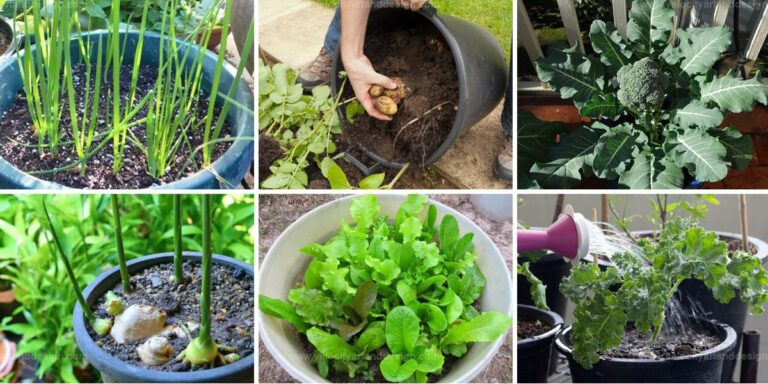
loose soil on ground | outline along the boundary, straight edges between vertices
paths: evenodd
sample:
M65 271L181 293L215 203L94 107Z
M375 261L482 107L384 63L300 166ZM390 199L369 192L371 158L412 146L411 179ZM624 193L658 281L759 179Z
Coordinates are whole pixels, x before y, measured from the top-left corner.
M722 342L722 338L714 333L700 329L696 330L692 329L688 333L672 335L660 335L654 344L652 343L650 334L643 334L634 329L629 329L622 338L621 345L602 354L607 357L620 358L647 359L659 359L693 355L715 347Z
M122 169L117 175L113 175L113 147L111 141L87 161L85 176L81 176L79 167L75 166L65 171L50 172L79 161L73 144L60 145L57 156L53 156L47 145L41 157L37 148L38 138L34 131L33 122L23 90L17 96L9 109L0 116L0 126L2 130L0 137L0 156L22 170L42 179L75 188L96 189L139 189L172 182L195 173L202 167L202 151L197 152L194 159L189 159L189 153L203 143L203 128L186 132L188 144L177 152L164 177L157 179L147 173L147 162L142 150L129 139L123 157ZM111 100L111 78L109 73L101 91L99 119L92 148L96 147L105 136L97 134L111 131L111 119L106 118L111 112L107 100ZM140 71L135 100L140 100L150 92L157 78L157 68L143 66ZM68 102L62 99L61 143L73 141ZM121 71L121 93L124 105L129 97L132 67L124 65ZM74 65L73 69L74 89L85 89L85 65ZM138 141L146 145L145 125L141 124L130 129ZM207 115L208 97L202 97L195 109L200 120ZM231 143L219 143L212 153L214 161L226 151ZM81 108L85 108L85 93L76 95L76 103ZM146 118L148 105L134 117L134 121ZM230 137L230 126L225 122L221 138ZM217 120L221 109L216 106L214 115Z
M411 92L399 106L398 112L390 122L378 120L365 114L355 117L355 124L349 126L348 122L342 122L346 126L341 136L350 145L362 145L383 158L404 163L410 162L419 167L444 142L454 123L458 106L458 77L452 52L438 30L430 23L424 21L414 27L389 33L372 34L366 38L365 53L377 71L389 77L400 77ZM348 86L344 88L343 100L354 97L354 91ZM444 106L426 115L430 109L446 102ZM418 118L418 122L406 125Z
M540 320L536 319L519 319L517 332L518 340L528 339L545 333L551 330L552 326Z
M211 336L217 344L232 347L243 358L254 353L254 294L253 279L243 271L220 265L212 264L211 315ZM182 265L186 284L177 287L170 280L173 275L173 264L155 265L129 278L134 291L125 296L120 283L111 289L121 297L126 308L133 304L151 305L166 313L166 324L200 323L200 309L201 275L200 264L187 261ZM147 366L139 359L135 349L146 340L125 344L118 344L108 335L103 337L96 335L89 326L89 334L106 352L130 364L156 370L167 371L192 371L206 369L201 367L195 367L172 358L164 365L153 367ZM174 356L183 351L189 342L187 338L169 338L168 340L174 350ZM102 297L92 309L98 317L109 317L103 307L106 298ZM199 328L191 332L193 338L198 336Z

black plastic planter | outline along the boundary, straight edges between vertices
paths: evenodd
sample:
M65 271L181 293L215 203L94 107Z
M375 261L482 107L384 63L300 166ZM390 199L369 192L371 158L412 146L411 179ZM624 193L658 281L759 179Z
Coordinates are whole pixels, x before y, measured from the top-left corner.
M721 336L723 341L713 348L694 355L656 360L644 359L610 358L601 357L599 362L594 365L592 369L586 369L573 360L572 351L569 340L571 327L566 328L557 338L555 344L560 353L567 357L573 382L604 383L629 382L643 382L647 383L660 382L711 383L720 382L724 362L727 353L736 342L736 332L729 326L714 320L707 320L699 319L698 321L702 328L712 331Z
M445 39L453 54L457 69L459 86L458 109L451 131L440 146L424 161L423 166L433 163L445 154L461 133L467 131L493 110L502 98L506 90L507 82L507 66L504 52L496 38L485 29L469 21L448 15L439 14L428 2L418 13L398 8L380 8L372 10L369 18L367 33L369 35L385 31L393 31L407 28L426 19L438 29ZM386 159L378 155L373 148L359 147L364 153L379 164L392 168L402 168L405 164L394 159ZM338 93L341 83L337 75L344 70L338 49L333 64L331 87L334 94ZM344 115L343 108L339 108L340 119L345 129L351 129Z
M88 361L102 373L106 382L254 382L254 354L249 355L234 363L211 369L186 372L168 372L152 370L128 364L106 352L97 345L88 333L82 307L78 303L75 307L73 318L74 329L77 345ZM120 282L120 276L119 267L114 267L99 275L83 292L86 301L90 306L110 289ZM173 263L173 253L162 253L147 256L132 260L127 263L129 274L134 274L154 265ZM253 266L229 257L213 255L213 263L236 268L253 278L254 274ZM183 256L184 260L201 260L201 254L196 252L185 252Z
M0 34L6 36L10 38L10 44L5 51L0 51L0 63L6 61L12 54L16 48L16 44L17 40L15 36L13 27L10 20L1 16L0 17Z
M561 316L565 316L566 308L568 300L559 290L560 284L565 277L569 275L571 268L571 263L567 262L563 256L553 253L548 253L538 261L530 263L530 269L532 273L546 285L546 300L547 304L553 311ZM517 296L519 304L531 305L535 304L530 293L530 285L526 279L520 278L517 285Z
M518 340L517 345L517 352L518 382L528 382L541 383L546 382L550 371L550 360L553 355L552 350L553 342L563 326L563 320L561 316L554 312L541 310L533 306L517 304L517 319L535 320L539 320L552 326L552 329L545 333L528 339Z
M252 164L254 156L254 128L253 117L247 112L234 106L230 109L228 120L232 130L231 135L235 140L223 155L211 165L210 169L203 169L191 176L174 182L152 187L166 189L214 189L225 188L229 189L237 187ZM0 189L61 189L66 187L62 185L43 180L20 170L14 165L0 158ZM0 116L9 108L19 91L23 89L22 80L17 61L14 57L0 64ZM162 38L159 34L147 32L145 36L142 57L142 65L158 65L160 43L167 43L168 38ZM217 56L207 50L203 65L203 90L210 95L214 73L217 66ZM121 33L121 47L125 42L124 62L131 64L136 53L139 34L135 32ZM225 62L218 91L226 96L235 78L236 69ZM254 105L254 95L244 81L238 85L234 100L240 104L250 107ZM83 34L92 38L92 44L107 43L109 34L103 31ZM179 57L190 49L192 58L201 47L179 41ZM74 62L82 57L77 42L73 40L71 46ZM25 54L22 50L19 55Z
M748 306L736 297L727 304L724 304L715 299L704 283L698 280L686 279L680 285L676 296L687 313L694 315L700 315L698 311L703 311L706 316L729 325L736 331L737 341L733 347L728 353L724 364L722 382L731 382L734 374L745 323L748 312ZM750 236L749 240L752 245L757 248L757 255L765 265L768 258L768 243ZM725 232L716 232L721 239L736 239L741 240L742 236L738 234ZM653 235L654 231L641 231L632 233L638 237L645 237Z

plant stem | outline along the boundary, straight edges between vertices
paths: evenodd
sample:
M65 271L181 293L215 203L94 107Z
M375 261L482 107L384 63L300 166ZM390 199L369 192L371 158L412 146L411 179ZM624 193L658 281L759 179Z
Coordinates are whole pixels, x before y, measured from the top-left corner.
M174 272L176 284L183 284L182 258L182 234L181 195L177 194L173 196L174 224Z
M42 198L42 205L48 224L50 232L51 231L54 242L60 255L70 281L75 291L77 299L83 309L85 316L92 322L97 319L95 315L86 302L81 291L72 268L68 260L60 241L48 211L44 195Z
M118 196L113 194L111 196L112 202L115 231L116 244L123 291L128 294L131 290L125 257L122 235L122 231L120 219Z
M202 281L201 304L201 319L200 332L198 337L203 344L210 342L210 328L211 324L210 317L211 269L212 256L211 241L211 223L212 195L207 194L203 196L202 213L203 213L202 226Z

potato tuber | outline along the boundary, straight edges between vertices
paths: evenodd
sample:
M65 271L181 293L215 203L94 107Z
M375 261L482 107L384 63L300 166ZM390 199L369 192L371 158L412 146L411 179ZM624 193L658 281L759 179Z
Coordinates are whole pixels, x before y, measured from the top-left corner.
M377 110L386 115L391 116L395 115L398 109L397 104L393 99L387 96L379 96L375 101L375 106Z
M391 116L395 115L398 111L398 106L410 93L410 89L406 87L401 77L393 77L392 79L398 87L394 89L385 89L378 85L374 85L370 88L369 93L374 99L375 108L380 112L386 115Z

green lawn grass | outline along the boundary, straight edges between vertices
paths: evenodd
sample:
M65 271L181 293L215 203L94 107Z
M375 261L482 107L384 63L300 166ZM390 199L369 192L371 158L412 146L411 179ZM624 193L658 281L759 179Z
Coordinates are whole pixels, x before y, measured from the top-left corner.
M488 29L496 36L503 47L508 60L511 47L512 21L513 14L512 5L512 0L430 0L430 3L436 7L439 12L463 18L474 22ZM334 7L338 4L338 0L312 0L325 6Z

